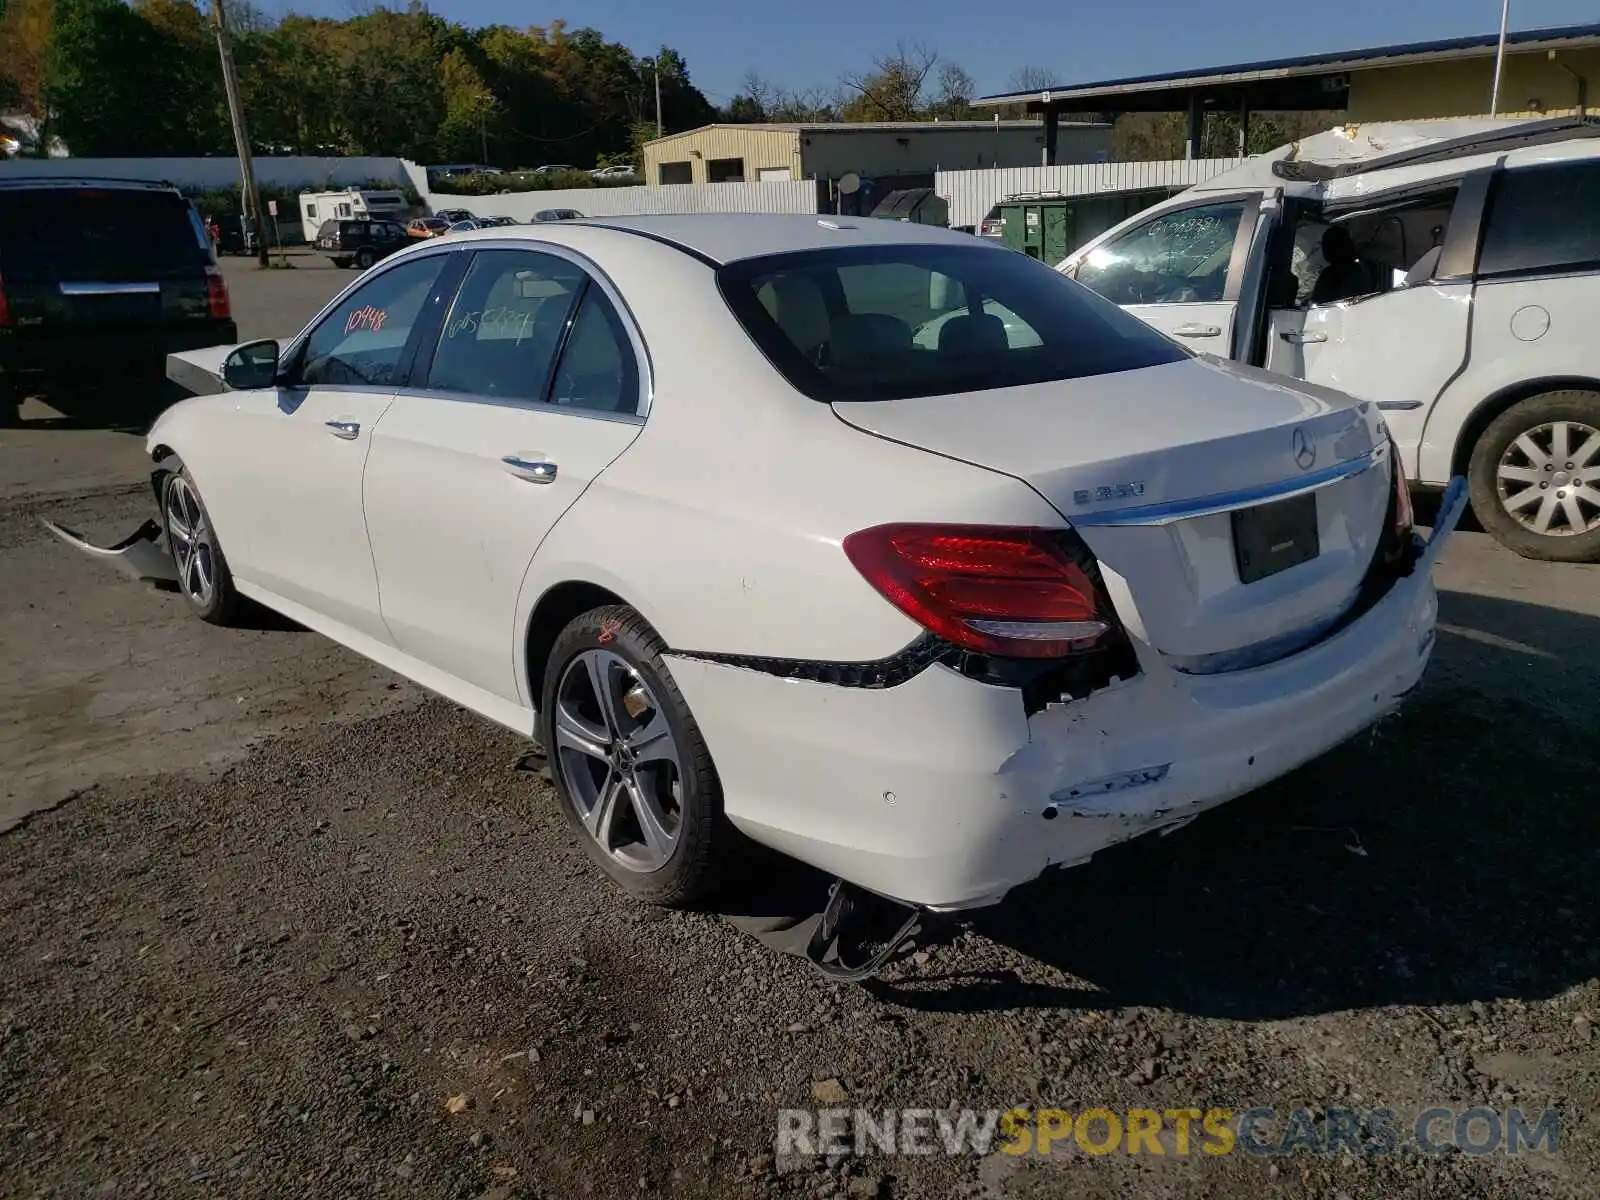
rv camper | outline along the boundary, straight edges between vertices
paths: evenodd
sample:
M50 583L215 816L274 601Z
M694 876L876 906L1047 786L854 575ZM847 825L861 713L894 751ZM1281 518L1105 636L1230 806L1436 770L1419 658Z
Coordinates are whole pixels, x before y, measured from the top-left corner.
M328 220L370 218L400 218L406 210L405 196L397 190L372 190L352 188L338 191L300 193L299 197L303 234L307 242L315 242L319 227Z

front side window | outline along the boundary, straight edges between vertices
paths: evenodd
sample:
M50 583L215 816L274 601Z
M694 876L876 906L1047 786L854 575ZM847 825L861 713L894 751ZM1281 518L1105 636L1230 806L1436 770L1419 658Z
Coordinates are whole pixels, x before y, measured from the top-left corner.
M719 288L746 331L791 384L816 400L834 401L893 399L985 390L1099 375L1183 360L1188 354L1135 318L1034 259L990 245L915 244L801 252L735 262L718 270Z
M1600 267L1600 162L1586 161L1513 169L1499 173L1491 195L1478 272L1484 275Z
M1223 301L1232 251L1246 207L1241 200L1179 209L1164 214L1092 250L1075 272L1077 280L1118 305L1196 303Z
M304 386L396 387L408 339L446 259L437 254L411 260L384 272L349 295L316 326L305 341L298 381Z
M584 271L566 259L538 252L515 250L493 250L476 253L447 316L429 372L426 386L441 391L541 402L547 394L553 364L572 309L588 281Z

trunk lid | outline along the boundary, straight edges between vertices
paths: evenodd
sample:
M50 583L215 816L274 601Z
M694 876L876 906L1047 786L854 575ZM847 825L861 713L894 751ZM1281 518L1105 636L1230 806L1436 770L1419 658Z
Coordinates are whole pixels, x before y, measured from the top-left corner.
M0 270L15 325L48 329L88 328L114 330L156 328L210 319L205 269L214 261L205 230L192 206L175 192L157 189L86 185L82 187L47 186L0 190Z
M1198 672L1237 669L1287 654L1313 640L1352 603L1382 537L1390 489L1387 444L1375 411L1340 394L1216 360L1196 360L1048 384L904 400L833 404L839 418L865 432L1011 475L1029 484L1070 521L1098 558L1129 632L1162 652L1177 668Z

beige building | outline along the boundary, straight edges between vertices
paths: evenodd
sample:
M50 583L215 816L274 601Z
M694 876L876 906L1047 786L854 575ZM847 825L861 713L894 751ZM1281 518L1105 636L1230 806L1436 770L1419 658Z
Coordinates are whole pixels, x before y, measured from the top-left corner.
M1499 33L1430 42L1388 46L1091 83L1069 83L1036 92L985 97L974 102L975 109L1023 106L1042 115L1047 137L1052 123L1089 114L1152 112L1187 112L1191 158L1207 113L1240 114L1247 125L1251 111L1342 111L1348 121L1360 123L1477 116L1589 115L1591 81L1600 85L1600 23L1512 32L1507 37L1498 101L1493 96Z
M871 180L928 176L939 170L1040 165L1045 143L1045 131L1040 121L988 121L966 122L714 124L651 141L643 147L644 180L649 184L737 182L802 179L833 181L852 173ZM1098 123L1061 124L1058 131L1060 162L1106 161L1111 151L1111 126Z

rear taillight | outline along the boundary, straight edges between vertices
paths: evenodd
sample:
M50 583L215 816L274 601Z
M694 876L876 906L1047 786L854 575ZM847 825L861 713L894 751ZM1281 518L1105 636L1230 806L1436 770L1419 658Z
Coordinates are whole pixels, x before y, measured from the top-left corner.
M1058 530L989 526L892 524L850 534L842 541L845 554L871 585L900 610L934 634L959 647L989 655L1014 658L1057 658L1098 647L1116 623L1086 566L1087 550L1074 553L1075 534Z
M209 316L213 319L225 319L231 316L231 308L228 290L220 269L209 265L206 269L206 287Z
M999 219L986 219L980 225L980 236L997 237L1003 235L1003 221Z
M1394 492L1394 522L1393 533L1402 544L1409 541L1414 531L1414 510L1409 487L1398 446L1391 440L1392 477Z
M0 327L10 326L12 319L5 290L3 277L0 277Z

